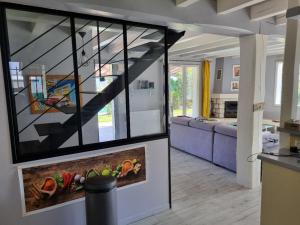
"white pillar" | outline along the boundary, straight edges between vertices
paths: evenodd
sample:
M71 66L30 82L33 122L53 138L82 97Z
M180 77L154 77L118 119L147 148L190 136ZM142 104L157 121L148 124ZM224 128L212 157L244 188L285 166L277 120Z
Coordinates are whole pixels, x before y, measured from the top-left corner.
M263 110L254 110L254 106L259 103L263 103L265 94L265 75L266 53L266 37L262 35L247 35L249 36L240 37L240 53L241 55L240 60L241 70L238 111L238 127L237 150L237 181L239 184L249 188L253 188L260 185L260 160L251 163L246 161L250 155L258 153L262 151L262 130Z
M280 122L280 126L283 127L285 122L291 119L297 119L298 90L299 76L300 51L300 23L298 20L288 19L287 22L287 26L286 39L284 61L283 71L282 90L281 111ZM289 147L289 135L284 133L280 133L280 147Z

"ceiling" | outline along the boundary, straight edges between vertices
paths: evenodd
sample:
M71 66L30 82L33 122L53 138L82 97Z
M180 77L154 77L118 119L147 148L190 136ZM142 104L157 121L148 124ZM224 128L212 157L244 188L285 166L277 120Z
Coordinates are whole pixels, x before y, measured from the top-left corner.
M172 47L169 51L169 56L170 60L196 61L209 58L230 57L239 57L240 51L239 38L213 34L207 33L203 33L190 38L183 38ZM284 37L276 36L268 36L267 47L267 55L278 55L284 53L285 39Z
M260 33L267 29L267 25L284 28L286 21L285 15L288 5L288 0L169 0L165 0L164 4L157 6L157 0L151 4L147 1L148 5L141 4L135 5L142 7L144 11L153 6L152 16L162 21L166 20L173 28L181 30L182 29L186 30L186 35L169 50L169 58L172 60L178 60L197 61L206 58L214 58L230 56L238 57L240 53L239 44L239 36L254 33ZM268 35L267 52L268 55L272 55L283 54L285 41L284 35ZM188 23L190 22L183 22L179 18L170 20L173 15L169 12L185 15L185 21L190 21L199 15L198 22ZM49 19L39 16L39 18L33 18L31 22L35 23L33 31L40 31L40 27L38 22L49 21ZM137 8L135 13L139 13L140 18L145 16L149 22L148 14L142 13ZM101 1L101 5L90 5L96 9L101 6L101 9L105 8L103 5L106 1ZM125 14L128 13L133 14L133 11L123 10L117 12ZM120 2L115 0L108 1L111 4L116 3L119 7ZM163 18L154 13L159 13L166 16ZM29 16L23 15L17 15L23 19ZM111 37L116 34L111 29ZM247 22L244 18L241 13L247 17ZM86 1L91 3L95 0L88 0ZM15 19L16 15L13 15L11 19ZM88 5L83 6L88 10ZM164 10L168 8L171 10ZM240 26L233 26L238 24ZM77 2L72 0L71 2Z
M187 32L184 38L171 48L169 52L169 56L171 60L179 60L196 61L208 58L229 57L227 56L239 57L240 53L239 42L239 37L228 36L214 30L205 29L201 28L197 32L189 31L192 29L187 29ZM250 21L269 23L279 26L285 26L286 22L285 14L288 6L288 0L216 0L216 12L218 17L226 17L226 16L242 10L247 11L249 16ZM285 37L282 36L268 35L267 50L267 54L271 55L284 54ZM195 0L177 0L176 4L185 3L179 7L185 7L192 6L195 2Z

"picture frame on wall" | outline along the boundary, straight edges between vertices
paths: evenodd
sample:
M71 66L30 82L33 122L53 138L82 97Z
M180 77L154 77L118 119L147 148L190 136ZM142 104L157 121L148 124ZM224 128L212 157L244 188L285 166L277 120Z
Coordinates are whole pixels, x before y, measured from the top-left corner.
M222 78L223 70L222 69L218 69L217 72L216 80L221 80Z
M239 81L231 81L231 91L239 91Z
M233 78L239 78L240 76L240 65L233 65L233 69L232 70L233 74Z
M29 91L29 101L33 103L30 106L32 114L40 114L44 112L47 113L59 112L58 107L66 109L70 111L76 112L76 92L71 90L75 89L75 80L74 76L68 77L66 79L66 75L49 75L45 76L41 75L28 75Z

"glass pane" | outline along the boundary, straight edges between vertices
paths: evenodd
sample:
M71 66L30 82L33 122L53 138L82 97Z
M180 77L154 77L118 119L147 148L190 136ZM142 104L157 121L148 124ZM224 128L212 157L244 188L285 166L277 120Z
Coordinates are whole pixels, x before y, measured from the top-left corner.
M165 112L164 104L165 106L164 84L165 76L163 64L164 54L164 30L149 29L142 27L135 27L131 26L127 27L128 45L129 81L130 117L131 136L133 137L154 134L164 133L166 129L165 126Z
M185 115L189 116L193 116L193 108L197 107L196 102L195 96L196 94L196 90L194 89L198 88L194 85L197 85L197 81L196 79L198 75L199 69L197 66L186 66L186 75L185 73L186 79L186 89L185 87L186 93L186 111Z
M79 31L76 35L78 70L80 78L80 97L82 109L81 115L83 144L90 144L127 138L126 117L125 89L124 82L124 62L123 39L123 25L117 24L77 19L75 21L76 28L88 23L88 25ZM99 41L98 38L98 31L99 33Z
M184 114L183 107L184 92L183 77L183 66L170 65L169 84L169 97L170 117L172 117L179 116Z
M10 68L10 72L15 99L20 143L18 147L20 154L28 154L36 152L43 152L52 151L63 147L78 146L78 134L75 85L70 26L70 19L67 17L49 15L15 10L7 10L7 19L8 33L11 57Z

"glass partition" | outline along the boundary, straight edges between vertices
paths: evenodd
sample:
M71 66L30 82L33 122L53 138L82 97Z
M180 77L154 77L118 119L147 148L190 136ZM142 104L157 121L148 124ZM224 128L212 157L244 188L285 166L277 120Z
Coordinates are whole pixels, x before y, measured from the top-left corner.
M75 87L74 68L72 54L72 47L70 18L63 16L56 16L16 10L6 10L8 37L10 49L10 72L12 83L12 87L18 126L18 135L19 139L18 148L21 155L31 154L40 151L47 152L55 149L74 146L78 146L78 128L76 118L69 123L68 127L64 126L64 123L77 115L77 107ZM65 140L53 138L67 132L70 136Z
M165 41L165 27L124 21L59 11L44 10L34 7L21 10L0 5L0 10L6 14L1 16L1 45L6 46L2 53L5 63L4 72L7 80L6 87L11 124L14 162L19 162L109 147L117 145L133 143L140 141L142 136L153 137L167 137L166 122L166 76L164 64L166 50ZM176 42L172 38L169 45Z
M128 47L128 62L129 68L128 72L129 82L129 92L131 136L133 137L164 133L166 129L164 121L165 117L165 101L164 88L165 90L164 62L163 64L165 50L164 41L164 30L144 28L145 27L127 27Z

